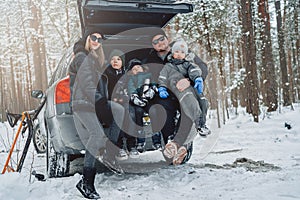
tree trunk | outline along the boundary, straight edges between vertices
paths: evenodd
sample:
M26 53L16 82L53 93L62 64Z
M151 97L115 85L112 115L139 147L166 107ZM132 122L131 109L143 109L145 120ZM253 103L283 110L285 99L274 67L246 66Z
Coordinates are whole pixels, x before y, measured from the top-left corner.
M294 31L296 39L296 43L295 45L296 47L294 51L295 51L294 67L295 71L295 80L296 94L297 100L300 100L300 41L299 22L300 4L300 2L299 1L295 1L294 4L294 13L293 11L294 17L293 17L295 25L294 27Z
M222 110L223 116L222 114L223 120L223 124L225 124L226 120L226 115L228 120L229 119L228 104L228 100L225 92L226 86L226 81L225 77L224 68L223 69L224 64L223 49L221 48L219 52L219 56L218 63L219 72L220 76L219 75L220 80L221 90L221 96L222 102L221 100L222 106Z
M257 68L255 60L256 60L256 51L255 44L253 36L252 15L252 8L251 3L247 0L241 0L241 7L243 15L242 16L242 25L243 43L244 65L246 69L245 87L247 88L247 112L252 114L255 122L259 122L259 108L258 89L258 85Z
M32 86L32 81L30 60L29 56L30 52L29 51L28 38L26 33L25 24L25 19L23 15L22 7L20 1L19 3L20 15L23 20L21 24L22 31L23 33L24 43L26 54L25 52L27 65L24 73L24 81L22 84L24 84L24 92L25 90L24 97L24 102L26 106L27 110L28 109L32 108L31 100L30 102L27 97L31 96L30 95L30 91L32 90L31 84Z
M0 94L0 122L3 122L5 119L5 114L4 99L4 85L3 83L5 82L3 80L4 74L1 66L0 68L0 87L2 92Z
M262 54L262 69L261 74L262 80L261 89L263 97L263 101L266 106L268 107L267 112L276 111L278 107L278 99L277 88L278 86L275 71L275 67L272 52L272 46L270 28L270 21L268 2L267 0L259 0L258 11L260 19L261 25L261 32L262 50L261 48Z
M287 64L285 50L284 32L282 23L281 10L280 1L276 0L275 3L276 14L277 24L277 29L279 48L280 63L281 75L282 84L283 94L283 105L286 106L291 105L289 91L289 85L287 69Z
M71 36L70 29L70 23L69 12L69 8L68 10L69 5L68 0L65 0L65 8L66 18L66 22L67 38L68 38L67 42L68 48L70 45Z
M34 80L35 78L34 85L34 89L42 89L41 64L41 57L40 53L41 47L40 49L39 34L39 28L41 24L40 21L38 11L38 9L34 2L31 0L29 2L29 3L31 11L33 18L31 21L30 26L34 31L34 34L32 34L31 42L33 54L33 58L34 74Z
M230 81L230 82L234 87L235 88L231 89L230 94L231 103L235 110L236 115L237 114L238 102L237 88L237 84L233 85L233 80L235 79L234 74L236 73L235 66L235 58L234 43L232 42L228 42L228 47L229 51L228 56L229 59L228 59L230 67L229 69Z
M294 79L292 67L292 51L288 49L287 52L287 64L288 74L290 75L289 78L289 84L290 98L291 102L295 103L295 95L296 95L295 93L293 81Z
M13 61L11 56L10 59L10 75L11 85L10 83L11 88L10 93L11 91L11 99L12 97L11 105L11 109L10 111L14 113L15 113L19 112L18 103L17 95L16 94L16 90L15 77L14 66Z

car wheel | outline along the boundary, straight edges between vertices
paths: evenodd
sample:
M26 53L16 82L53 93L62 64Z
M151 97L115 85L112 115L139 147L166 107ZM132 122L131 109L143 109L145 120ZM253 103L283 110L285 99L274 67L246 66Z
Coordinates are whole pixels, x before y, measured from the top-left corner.
M47 144L46 135L43 133L42 133L39 125L37 125L34 127L33 134L33 143L36 150L38 154L46 153Z
M52 143L49 138L48 136L47 138L47 164L47 173L49 178L58 177L63 177L69 175L70 162L69 155L64 153L55 152L55 150L53 147Z

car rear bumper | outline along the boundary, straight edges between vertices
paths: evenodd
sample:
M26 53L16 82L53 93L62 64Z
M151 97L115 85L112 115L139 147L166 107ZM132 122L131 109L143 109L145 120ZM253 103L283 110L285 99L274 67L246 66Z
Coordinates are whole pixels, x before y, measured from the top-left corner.
M57 115L47 120L50 134L50 141L51 141L56 152L60 152L70 154L76 154L80 153L81 150L84 150L84 147L80 139L75 126L73 118L73 115L68 114L64 114L62 115Z

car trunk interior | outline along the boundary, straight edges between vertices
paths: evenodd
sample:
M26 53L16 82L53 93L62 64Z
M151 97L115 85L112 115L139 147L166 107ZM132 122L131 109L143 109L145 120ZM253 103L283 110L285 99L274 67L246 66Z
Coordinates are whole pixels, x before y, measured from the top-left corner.
M176 14L181 13L188 13L193 11L193 7L191 4L183 3L163 3L144 1L125 1L87 0L77 0L82 32L83 33L90 27L95 27L100 30L106 35L114 35L124 31L136 28L145 27L164 27ZM169 2L164 0L159 2Z

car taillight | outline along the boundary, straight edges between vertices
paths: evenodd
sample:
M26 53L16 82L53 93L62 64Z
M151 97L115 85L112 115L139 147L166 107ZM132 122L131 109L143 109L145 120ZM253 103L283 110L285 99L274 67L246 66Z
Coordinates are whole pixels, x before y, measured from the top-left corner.
M58 82L55 89L55 104L69 103L70 101L70 94L71 96L70 87L70 79L68 75L67 77Z

